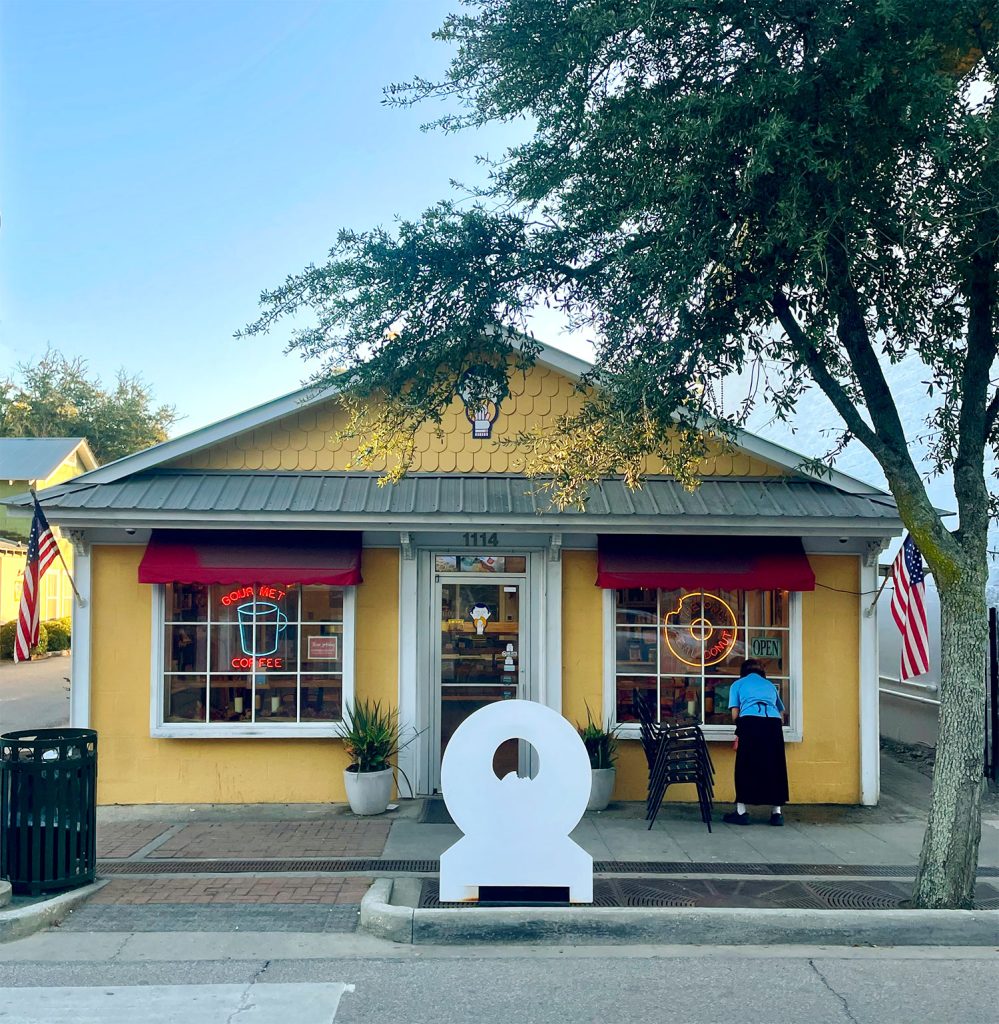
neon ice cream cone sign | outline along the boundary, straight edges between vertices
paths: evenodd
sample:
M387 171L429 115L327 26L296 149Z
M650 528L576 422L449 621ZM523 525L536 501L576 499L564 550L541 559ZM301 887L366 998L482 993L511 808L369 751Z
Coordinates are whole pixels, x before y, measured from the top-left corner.
M676 607L665 616L663 633L667 646L678 660L693 667L711 666L725 659L735 646L738 636L738 626L736 616L730 605L718 596L704 592L693 592L680 598Z

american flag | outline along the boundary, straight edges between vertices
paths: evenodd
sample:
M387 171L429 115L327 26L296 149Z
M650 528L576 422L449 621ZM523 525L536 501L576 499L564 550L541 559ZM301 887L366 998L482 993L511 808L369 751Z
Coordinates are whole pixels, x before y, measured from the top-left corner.
M30 660L30 649L39 642L39 590L41 580L45 572L59 554L58 546L40 506L36 500L34 515L29 537L27 557L15 637L14 662Z
M921 553L910 535L905 540L893 564L893 575L894 591L891 603L891 613L902 635L900 675L902 681L929 672L929 651L923 561Z

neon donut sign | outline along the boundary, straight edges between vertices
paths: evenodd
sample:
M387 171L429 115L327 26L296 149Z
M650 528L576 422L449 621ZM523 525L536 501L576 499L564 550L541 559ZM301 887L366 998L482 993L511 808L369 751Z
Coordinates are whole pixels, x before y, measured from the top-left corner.
M668 648L678 660L693 667L712 666L725 659L735 646L738 636L738 625L735 613L729 604L716 595L700 592L693 592L680 598L676 607L665 616L663 633Z

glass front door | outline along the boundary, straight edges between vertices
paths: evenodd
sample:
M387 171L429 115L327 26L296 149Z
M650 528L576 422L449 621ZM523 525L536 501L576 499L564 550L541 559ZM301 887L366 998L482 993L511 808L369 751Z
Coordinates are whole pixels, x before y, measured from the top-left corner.
M458 726L476 710L495 701L523 697L525 640L523 615L526 579L509 576L482 579L479 572L461 576L438 574L436 578L438 619L439 623L437 709L438 738L435 746L438 756L435 777L439 789L439 760ZM501 778L510 772L526 771L515 739L501 745L494 756L494 768Z

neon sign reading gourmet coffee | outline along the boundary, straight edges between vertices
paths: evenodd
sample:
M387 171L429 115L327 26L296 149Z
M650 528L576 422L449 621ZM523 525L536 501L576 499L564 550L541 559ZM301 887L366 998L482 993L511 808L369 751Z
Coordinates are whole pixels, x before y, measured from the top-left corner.
M255 587L251 585L245 585L223 595L220 599L220 603L227 607L240 601L257 596L281 601L286 595L286 591L264 584Z
M240 670L261 669L281 670L284 666L284 658L275 656L282 636L288 625L288 617L275 602L284 598L287 592L269 585L263 584L256 586L249 585L234 589L220 598L221 605L228 607L235 604L239 628L240 644L244 656L235 656L230 661L231 668Z
M668 647L675 657L685 664L695 667L714 665L725 659L734 647L738 636L738 626L735 614L730 605L718 596L704 592L693 592L682 597L674 610L665 616L664 636Z

